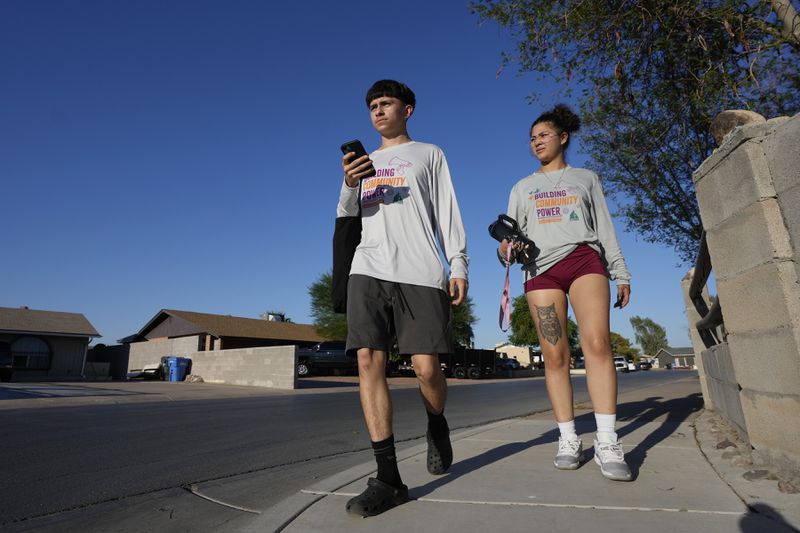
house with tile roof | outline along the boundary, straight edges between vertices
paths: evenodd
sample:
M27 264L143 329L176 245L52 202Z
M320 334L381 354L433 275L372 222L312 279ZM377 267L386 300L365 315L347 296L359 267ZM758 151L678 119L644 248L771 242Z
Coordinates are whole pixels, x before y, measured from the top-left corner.
M658 368L696 368L695 363L695 355L693 347L669 347L660 349L653 358L658 362Z
M83 380L85 374L87 349L91 339L101 336L83 314L78 313L30 309L26 307L12 308L0 307L0 342L7 346L11 352L13 381Z
M120 340L121 343L128 345L128 370L141 369L146 365L159 363L163 356L186 356L191 353L231 350L261 347L295 345L301 347L310 346L328 339L318 334L313 325L187 311L167 309L162 309L135 334Z

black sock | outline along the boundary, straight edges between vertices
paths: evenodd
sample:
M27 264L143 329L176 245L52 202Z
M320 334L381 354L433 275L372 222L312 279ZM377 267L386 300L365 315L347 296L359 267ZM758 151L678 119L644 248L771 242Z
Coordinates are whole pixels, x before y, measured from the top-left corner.
M397 465L393 435L390 435L388 438L378 442L372 442L372 446L378 467L377 479L390 485L396 487L402 486L402 482Z
M438 414L433 414L427 410L428 422L428 429L433 439L438 440L446 437L449 433L449 428L444 415L444 410Z

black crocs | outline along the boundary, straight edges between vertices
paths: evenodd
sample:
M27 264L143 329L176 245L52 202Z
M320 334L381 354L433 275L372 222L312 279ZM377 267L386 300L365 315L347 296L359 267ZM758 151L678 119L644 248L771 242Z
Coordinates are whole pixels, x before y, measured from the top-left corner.
M402 485L398 488L388 484L375 478L368 478L367 487L361 494L350 499L346 506L346 512L364 517L378 515L394 507L409 501L408 490L407 485Z
M453 451L449 436L449 431L443 438L437 439L432 438L429 430L426 435L428 445L427 458L427 466L428 472L434 475L442 475L448 470L452 463L453 459Z

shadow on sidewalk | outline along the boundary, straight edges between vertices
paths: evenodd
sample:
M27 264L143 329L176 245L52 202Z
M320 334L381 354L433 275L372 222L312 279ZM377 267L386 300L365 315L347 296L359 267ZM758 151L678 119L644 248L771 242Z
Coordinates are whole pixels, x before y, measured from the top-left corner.
M758 503L749 506L749 512L739 521L739 527L742 533L761 533L765 531L769 531L774 533L793 532L799 531L788 523L779 512L769 505L762 503Z
M636 447L625 455L635 480L650 448L675 433L680 424L693 413L702 409L703 401L700 392L685 397L662 401L662 397L651 397L641 401L618 404L618 421L631 421L617 431L620 438L665 415L666 419L660 426L641 441ZM558 441L558 429L554 428L529 441L504 444L462 461L454 463L446 475L433 480L421 486L410 489L411 498L423 497L464 475L537 445L554 444ZM579 434L592 435L595 430L595 421L593 411L576 417L576 428ZM586 463L593 458L591 445L587 450Z
M505 444L489 450L468 459L454 463L446 475L437 478L419 487L410 488L410 494L413 499L423 497L464 475L537 445L557 442L559 434L557 428L546 432L533 440Z
M634 480L638 477L638 473L647 456L649 449L676 433L679 426L693 414L700 411L703 407L702 393L695 393L684 397L662 401L663 397L650 397L640 401L627 403L618 405L617 415L618 425L617 434L620 439L645 425L654 421L666 415L666 419L652 432L643 439L637 446L626 453L626 460L631 469ZM619 422L630 421L625 425L620 427Z

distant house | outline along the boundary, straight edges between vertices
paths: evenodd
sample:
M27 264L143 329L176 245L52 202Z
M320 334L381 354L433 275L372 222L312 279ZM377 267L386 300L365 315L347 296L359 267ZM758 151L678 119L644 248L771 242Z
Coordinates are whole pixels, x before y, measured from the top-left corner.
M0 341L9 343L13 360L13 380L60 380L83 379L88 345L91 339L100 335L84 315L77 313L35 310L26 307L14 308L0 307Z
M658 362L658 367L663 368L674 368L678 367L691 368L696 368L695 363L695 356L693 347L667 347L658 351L654 357Z
M495 345L495 351L499 354L505 354L510 358L515 358L525 367L532 366L539 367L543 362L543 360L541 352L526 346L517 346L507 342Z
M289 322L239 317L186 311L162 309L137 333L118 341L128 346L128 369L141 369L145 365L158 363L163 356L183 356L195 352L229 350L233 349L288 345L309 346L328 339L318 334L313 325L299 324Z

